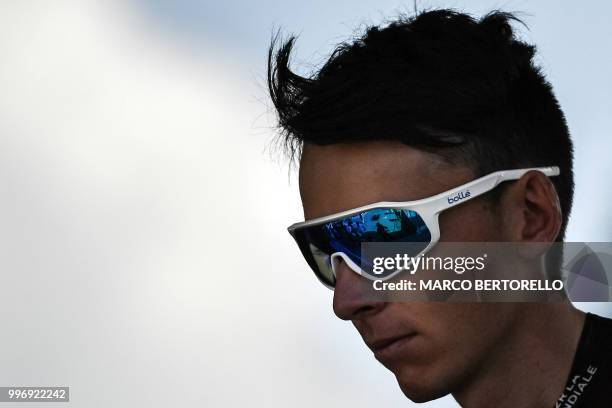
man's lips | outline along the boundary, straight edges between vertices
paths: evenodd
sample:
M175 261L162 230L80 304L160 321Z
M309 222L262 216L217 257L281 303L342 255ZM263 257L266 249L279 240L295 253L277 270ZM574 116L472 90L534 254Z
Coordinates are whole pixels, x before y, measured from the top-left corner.
M391 357L412 339L417 335L413 332L411 333L385 338L367 343L369 347L374 353L377 358L387 358Z

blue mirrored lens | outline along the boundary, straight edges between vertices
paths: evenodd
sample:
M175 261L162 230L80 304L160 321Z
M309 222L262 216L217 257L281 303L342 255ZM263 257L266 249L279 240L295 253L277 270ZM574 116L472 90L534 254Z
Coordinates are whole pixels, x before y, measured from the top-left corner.
M416 212L409 210L389 208L378 208L365 211L326 223L303 228L294 232L294 236L307 261L320 278L331 286L335 283L331 270L330 255L337 252L343 252L354 262L358 265L368 265L367 260L361 260L361 242L416 242L429 243L431 239L431 234L424 221Z

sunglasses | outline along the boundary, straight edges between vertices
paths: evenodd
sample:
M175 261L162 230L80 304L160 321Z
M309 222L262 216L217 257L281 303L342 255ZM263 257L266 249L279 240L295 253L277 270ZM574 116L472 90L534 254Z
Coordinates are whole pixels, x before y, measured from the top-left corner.
M498 171L436 195L415 201L401 202L379 202L330 215L293 224L287 230L295 240L307 262L319 280L327 287L333 290L335 286L335 269L341 259L356 273L371 280L387 280L398 274L402 270L397 270L382 277L372 271L373 260L362 257L361 244L371 242L382 242L411 243L409 256L415 258L428 252L439 240L440 234L438 217L441 212L488 192L504 181L518 180L526 173L533 170L541 172L547 176L558 176L560 171L558 167L541 167Z

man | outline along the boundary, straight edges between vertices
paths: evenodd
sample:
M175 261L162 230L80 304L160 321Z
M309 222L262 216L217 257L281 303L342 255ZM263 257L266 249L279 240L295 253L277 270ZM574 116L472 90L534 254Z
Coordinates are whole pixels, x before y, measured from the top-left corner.
M339 318L351 321L377 359L394 373L405 396L416 402L429 401L451 393L462 407L609 407L610 403L612 326L609 320L577 311L569 302L545 303L482 303L386 302L364 297L359 288L364 279L349 248L332 250L324 241L339 240L332 224L345 222L350 210L382 202L407 202L428 198L501 170L523 169L498 187L439 212L439 242L510 242L515 243L562 242L571 208L573 190L572 145L564 117L550 85L532 61L536 48L517 39L510 24L514 15L494 11L478 21L465 14L447 10L433 10L380 27L370 28L362 37L339 46L318 72L308 78L299 76L288 68L294 37L279 46L274 42L269 52L269 86L286 146L300 161L299 180L301 196L306 222L291 229L305 257L322 282L334 289L333 310ZM418 238L431 241L437 227L425 216L413 223L410 231L426 231ZM529 170L546 166L548 170Z

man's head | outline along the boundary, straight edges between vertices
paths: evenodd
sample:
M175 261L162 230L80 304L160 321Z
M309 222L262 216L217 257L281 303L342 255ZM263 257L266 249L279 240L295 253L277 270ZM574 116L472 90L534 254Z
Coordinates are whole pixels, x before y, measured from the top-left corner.
M300 189L306 220L381 201L409 201L432 196L494 171L545 166L560 166L561 176L550 179L535 171L482 196L440 214L441 242L491 241L532 242L562 240L571 205L573 185L571 144L564 118L550 86L533 63L534 48L516 39L510 26L511 15L493 12L477 22L469 16L449 11L432 11L379 28L370 28L363 37L338 47L326 64L311 77L300 77L289 69L289 59L294 39L290 39L276 51L274 44L270 51L269 86L286 143L300 158ZM415 401L426 401L457 389L484 366L484 360L502 347L515 323L529 306L518 304L385 303L364 300L356 289L359 277L342 264L337 267L333 309L341 319L351 320L378 359L395 374L405 394Z

